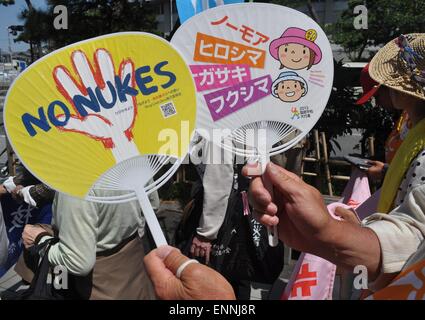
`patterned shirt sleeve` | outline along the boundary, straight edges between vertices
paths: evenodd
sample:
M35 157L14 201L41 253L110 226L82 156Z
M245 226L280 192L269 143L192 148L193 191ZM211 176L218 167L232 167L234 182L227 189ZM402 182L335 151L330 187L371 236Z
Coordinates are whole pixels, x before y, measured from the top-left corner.
M396 207L388 214L375 213L363 221L363 225L373 230L376 234L379 240L381 248L381 269L382 275L390 273L395 273L400 272L410 257L415 254L425 237L425 150L423 150L412 163L400 187L395 201Z

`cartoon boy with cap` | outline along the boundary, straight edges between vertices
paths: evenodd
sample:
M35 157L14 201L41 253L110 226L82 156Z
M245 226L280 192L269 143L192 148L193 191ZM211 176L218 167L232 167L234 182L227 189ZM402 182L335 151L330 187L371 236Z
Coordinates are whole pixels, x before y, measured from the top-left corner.
M306 81L295 72L291 71L287 71L281 73L277 79L273 82L272 87L272 95L277 98L284 102L296 102L307 94L308 90L308 86Z
M320 47L314 42L317 38L317 33L314 29L305 30L295 27L291 27L284 32L281 37L272 41L269 48L270 54L277 60L281 62L280 69L285 68L293 70L299 70L307 68L308 71L313 65L318 64L322 58L322 53Z

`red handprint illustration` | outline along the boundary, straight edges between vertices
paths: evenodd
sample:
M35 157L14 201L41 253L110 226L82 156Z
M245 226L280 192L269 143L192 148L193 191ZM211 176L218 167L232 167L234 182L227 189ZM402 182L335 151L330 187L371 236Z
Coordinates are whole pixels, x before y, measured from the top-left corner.
M79 81L71 73L65 66L57 66L52 73L59 91L70 103L74 109L75 113L71 115L65 126L58 128L59 130L78 133L102 142L105 147L111 150L117 163L140 154L134 141L132 132L137 114L136 91L134 87L135 80L134 73L134 64L130 59L122 60L117 75L112 57L106 49L98 49L94 55L94 62L92 66L83 51L77 50L72 53L71 58L74 71ZM59 120L66 115L58 115Z

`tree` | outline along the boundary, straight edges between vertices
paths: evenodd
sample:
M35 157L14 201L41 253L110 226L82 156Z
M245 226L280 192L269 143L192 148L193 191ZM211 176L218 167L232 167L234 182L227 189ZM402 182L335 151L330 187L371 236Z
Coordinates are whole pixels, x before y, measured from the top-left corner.
M412 0L408 1L402 0L348 0L348 9L343 12L337 23L327 28L328 33L330 34L333 42L341 45L353 61L369 60L370 56L364 56L365 49L368 47L380 47L403 33L422 32L425 28L425 1L421 0ZM368 29L355 30L353 23L355 18L354 8L359 5L364 5L368 11Z
M24 21L24 31L17 37L15 41L22 41L29 44L30 48L31 60L31 63L43 55L42 45L45 40L45 36L49 31L49 27L46 21L47 16L43 11L32 8L33 9L25 9L20 13L19 18Z
M138 1L129 2L128 0L94 0L90 1L80 0L48 0L48 8L44 11L34 9L34 10L22 13L25 23L25 30L17 40L26 41L36 33L38 40L48 44L49 50L59 48L75 42L101 35L115 32L126 31L141 31L157 33L157 25L155 11L155 5L147 3L142 4ZM67 8L68 14L68 29L56 30L53 23L56 16L53 11L57 5L63 5Z

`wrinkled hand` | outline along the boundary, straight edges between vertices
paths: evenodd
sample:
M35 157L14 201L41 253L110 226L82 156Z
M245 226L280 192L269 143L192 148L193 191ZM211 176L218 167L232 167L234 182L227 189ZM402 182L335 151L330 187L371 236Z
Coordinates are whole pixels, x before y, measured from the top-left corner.
M35 225L27 224L24 228L22 235L23 243L26 249L34 245L34 242L37 237L40 233L46 232L46 230L40 226L39 225Z
M311 247L317 245L318 241L325 241L329 235L329 231L334 220L329 214L319 191L311 186L305 183L296 175L272 163L269 163L265 172L266 177L273 186L273 200L271 195L264 186L261 177L253 177L250 187L250 201L255 211L254 212L258 220L263 224L270 226L278 225L278 230L280 239L289 246L297 250L305 252L311 252ZM252 165L248 165L243 168L243 174L246 175L252 171Z
M111 149L117 162L139 154L136 146L133 142L132 131L137 110L136 99L125 91L117 94L115 77L116 73L113 61L109 52L104 49L99 49L95 52L93 67L89 62L85 53L79 50L74 51L71 57L75 71L81 83L76 81L68 69L63 66L59 66L54 69L53 76L59 90L75 109L76 114L71 115L67 124L63 127L58 127L59 130L75 132L103 142L104 146ZM78 111L73 100L76 95L90 99L89 89L96 97L102 96L109 108L100 107L100 111L81 115ZM128 59L121 62L119 69L119 77L124 87L129 86L134 87L134 66L132 61ZM58 119L63 121L66 115L59 115Z
M371 161L373 160L367 162L372 166L367 169L367 173L370 179L371 179L374 181L378 181L383 179L384 177L383 173L384 163L379 161Z
M235 297L233 289L226 279L213 269L201 264L189 264L184 270L181 275L181 279L178 279L175 275L179 266L189 259L189 258L181 254L178 249L168 246L161 246L148 254L144 259L147 271L153 283L157 295L160 299L169 300L233 300Z
M191 256L194 257L198 257L205 258L205 262L208 266L210 260L211 246L212 248L211 240L205 238L198 235L195 235L193 239L190 251Z

